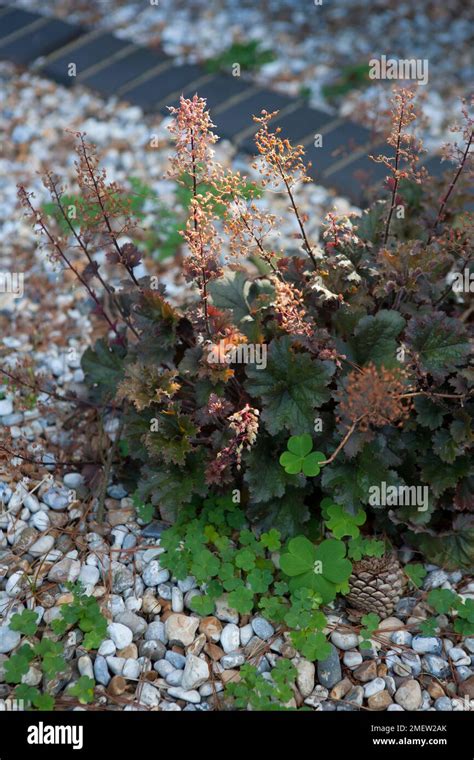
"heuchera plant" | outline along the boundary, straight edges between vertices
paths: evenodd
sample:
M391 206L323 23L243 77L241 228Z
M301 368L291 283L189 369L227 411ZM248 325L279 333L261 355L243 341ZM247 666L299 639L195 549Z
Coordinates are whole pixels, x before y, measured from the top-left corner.
M448 568L471 567L474 559L473 442L473 370L469 363L468 292L453 288L450 279L469 281L473 221L462 209L462 183L471 170L472 123L465 108L460 142L451 150L451 177L439 200L433 201L433 187L419 167L421 147L412 135L416 115L411 92L400 89L393 100L393 130L388 138L389 156L373 157L387 167L386 195L360 216L328 214L320 243L311 239L298 204L298 187L308 181L302 146L294 146L272 126L275 115L264 111L255 118L258 184L219 164L214 157L215 134L205 101L196 96L172 108L171 134L177 144L169 175L190 189L188 216L182 235L188 249L182 271L190 288L179 307L173 304L155 275L137 280L134 271L142 256L135 245L122 240L133 228L133 218L116 185L108 185L91 145L78 135L78 183L93 217L81 229L71 228L69 239L54 233L23 187L19 189L21 201L56 258L77 272L110 333L85 352L82 364L91 393L89 403L103 406L120 420L119 435L127 473L135 478L142 503L153 503L165 521L172 522L191 501L236 491L248 519L264 531L277 528L283 539L299 534L315 536L323 518L329 520L335 537L350 536L360 557L364 551L358 529L411 543L433 562ZM296 252L278 250L278 219L260 203L261 193L285 192L298 231ZM375 486L386 493L391 486L429 489L423 508L387 502L377 506L370 497ZM127 280L119 292L109 286L90 251L95 238L111 262L120 266ZM53 176L45 180L58 207L62 209L61 192ZM310 563L330 546L324 543L302 553ZM69 249L71 243L86 258L80 266ZM339 583L337 571L326 582Z

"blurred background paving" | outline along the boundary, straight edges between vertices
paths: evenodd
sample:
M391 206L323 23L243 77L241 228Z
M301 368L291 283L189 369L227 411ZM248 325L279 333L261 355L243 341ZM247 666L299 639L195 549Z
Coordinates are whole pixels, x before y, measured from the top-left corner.
M381 55L428 59L431 75L428 85L418 87L426 122L422 130L430 171L440 173L439 161L429 160L446 136L451 117L465 91L470 70L468 9L458 2L427 3L421 12L414 12L408 5L389 2L363 4L344 0L319 6L304 0L261 2L257 9L229 1L207 4L191 2L183 6L162 2L158 6L143 2L80 4L63 1L43 5L41 11L55 16L50 19L10 5L0 10L0 57L34 69L67 87L81 83L106 97L113 95L146 111L167 114L167 106L176 102L182 92L190 96L196 91L208 100L219 134L244 151L252 152L255 127L251 117L263 108L279 111L278 123L289 138L305 145L313 178L345 195L356 205L366 205L372 188L381 184L386 170L366 157L380 152L384 117L392 82L371 80L368 75L368 60Z

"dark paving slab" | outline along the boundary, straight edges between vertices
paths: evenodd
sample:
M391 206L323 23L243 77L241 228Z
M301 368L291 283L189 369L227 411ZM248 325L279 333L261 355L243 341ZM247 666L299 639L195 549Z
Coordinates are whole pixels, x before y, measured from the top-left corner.
M47 55L78 37L84 32L80 26L71 25L56 19L48 19L45 24L29 32L25 29L25 34L16 37L9 43L6 39L2 45L0 40L0 58L5 59L20 65L29 65L38 57Z
M448 171L452 176L454 169L454 165L449 161L441 161L441 156L435 155L425 161L423 164L430 176L437 178L441 178L445 176Z
M312 164L311 175L322 181L327 172L333 168L337 169L336 163L348 159L352 156L356 159L359 152L370 144L371 132L351 122L344 122L327 133L323 134L321 147L315 147L313 142L306 146L306 157ZM366 152L371 152L368 146Z
M359 205L365 205L372 197L375 189L382 189L389 172L385 165L373 161L369 158L369 154L378 155L386 150L386 143L372 147L368 150L366 155L361 156L335 171L326 175L325 184L333 187L340 193L348 196ZM316 176L318 175L316 166Z
M18 9L8 8L0 17L0 39L4 38L37 20L41 18L40 15ZM4 10L3 6L0 10Z
M111 63L88 75L86 71L85 76L81 78L81 83L94 89L106 96L115 94L120 88L169 59L163 52L141 48L137 48L123 57Z
M259 90L248 97L238 101L237 103L214 113L213 120L217 126L217 133L226 138L232 138L239 133L253 126L253 115L259 116L263 108L268 111L280 110L289 106L292 102L290 98L270 90Z
M209 81L200 85L197 94L206 99L208 108L211 109L211 119L213 109L224 104L228 100L254 88L250 82L242 81L236 77L233 77L217 74ZM192 87L188 87L183 90L185 97L190 98L195 94L196 90Z
M131 88L125 88L122 94L123 99L141 107L147 112L160 108L166 110L163 103L168 97L172 98L176 92L181 90L185 87L192 86L191 83L198 80L207 74L200 66L187 64L181 66L171 66ZM174 105L171 101L166 105Z
M120 51L130 46L129 42L104 33L96 36L79 39L63 53L59 53L46 63L42 70L45 75L66 86L72 86L77 79L68 75L68 67L70 63L75 63L77 77L82 75L93 66L106 60Z
M276 117L271 121L272 129L279 127L281 130L281 136L290 139L294 145L306 138L317 133L332 121L333 117L325 112L315 109L310 108L305 105L300 105L294 110L284 115ZM251 134L248 135L238 143L243 150L254 151L254 135L257 130L253 129Z

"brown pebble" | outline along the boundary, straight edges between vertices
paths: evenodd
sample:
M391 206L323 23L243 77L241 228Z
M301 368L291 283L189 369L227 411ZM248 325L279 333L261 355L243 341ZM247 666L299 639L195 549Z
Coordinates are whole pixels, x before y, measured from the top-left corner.
M112 677L112 678L107 687L107 692L112 696L119 696L124 693L127 687L127 683L125 679L121 676L116 675Z
M386 664L384 663L380 663L377 668L377 676L382 678L386 676L388 673L388 669Z
M191 654L197 656L201 653L206 643L206 637L204 633L201 633L192 643L192 644L188 646L186 650L187 654Z
M226 684L230 682L237 683L241 680L241 676L239 671L230 669L224 671L220 674L220 678L223 684Z
M349 693L353 685L348 678L344 678L331 689L330 693L330 697L333 699L340 700Z
M212 642L208 642L204 648L204 652L214 661L219 661L224 654L224 651L218 646Z
M377 666L375 660L366 660L353 671L353 675L356 680L363 682L367 682L372 680L377 677Z
M439 683L435 679L431 679L429 683L426 685L426 689L431 697L433 699L437 699L441 697L445 696L445 692Z
M375 710L386 710L390 704L393 704L393 701L387 690L385 690L372 695L368 699L368 705L370 709Z
M126 647L122 649L117 651L117 655L115 656L121 657L127 659L131 658L132 659L137 659L138 655L138 651L137 647L133 642Z
M212 642L217 643L220 639L222 629L222 625L220 621L214 616L207 616L200 621L199 630L200 633L204 633L208 639Z
M284 643L281 648L280 652L282 656L288 659L293 659L296 655L296 650L292 645L288 643Z

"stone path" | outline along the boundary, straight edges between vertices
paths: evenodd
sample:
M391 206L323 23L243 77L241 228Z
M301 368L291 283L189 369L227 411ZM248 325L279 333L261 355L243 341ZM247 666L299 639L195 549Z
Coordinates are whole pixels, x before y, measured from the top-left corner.
M253 152L253 136L257 128L251 118L264 108L268 111L280 110L276 123L288 138L305 146L307 159L312 163L310 174L320 183L344 195L357 205L365 206L372 187L384 181L386 169L368 158L369 153L379 153L383 146L377 143L369 129L308 106L302 98L292 98L221 73L210 74L203 66L191 64L176 65L176 61L158 48L142 47L101 31L96 31L8 6L0 6L0 58L25 67L33 66L36 71L67 87L81 83L105 96L113 95L140 107L147 113L167 113L167 106L175 104L182 92L189 97L196 92L207 99L218 133L246 152ZM427 157L426 165L429 172L437 176L442 170L439 157Z

